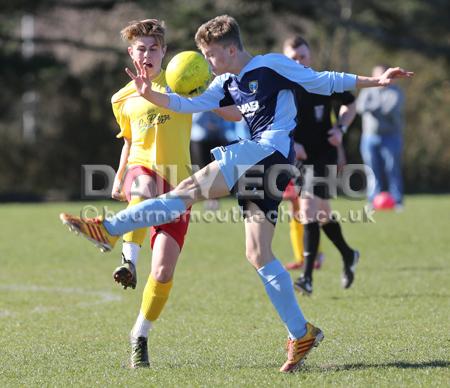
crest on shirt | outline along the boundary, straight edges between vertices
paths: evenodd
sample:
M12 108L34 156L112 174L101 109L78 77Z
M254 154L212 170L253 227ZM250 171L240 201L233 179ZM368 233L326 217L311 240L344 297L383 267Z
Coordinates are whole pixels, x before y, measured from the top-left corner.
M252 94L255 94L258 88L258 81L256 80L252 81L250 81L249 84L249 89Z

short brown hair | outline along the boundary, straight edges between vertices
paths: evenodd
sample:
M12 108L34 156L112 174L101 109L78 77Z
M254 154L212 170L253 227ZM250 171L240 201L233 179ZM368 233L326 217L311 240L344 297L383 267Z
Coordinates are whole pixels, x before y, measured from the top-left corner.
M289 47L295 49L303 45L304 45L309 48L309 44L308 43L304 38L299 35L295 35L285 40L283 46L284 48Z
M165 26L164 21L160 21L156 19L147 19L139 21L131 21L128 26L122 29L120 33L123 40L131 43L137 38L145 36L152 36L162 47L165 46Z
M217 43L226 46L233 44L237 46L240 51L243 47L241 39L239 26L236 20L232 17L228 15L222 15L210 20L199 27L195 36L195 41L198 48L213 43Z

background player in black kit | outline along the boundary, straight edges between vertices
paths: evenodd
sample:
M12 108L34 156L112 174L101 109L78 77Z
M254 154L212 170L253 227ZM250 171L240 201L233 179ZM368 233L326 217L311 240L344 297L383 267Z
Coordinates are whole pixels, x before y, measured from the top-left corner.
M356 115L355 98L350 92L334 93L330 96L313 94L300 87L296 92L298 115L297 113L298 124L294 133L294 139L297 159L303 160L304 166L312 166L315 177L327 177L327 165L338 165L338 148L342 146L342 137ZM312 293L312 276L320 238L320 227L342 255L344 266L342 276L342 285L345 289L350 287L354 279L355 267L359 259L359 252L351 248L344 239L340 225L331 215L328 188L324 185L316 185L302 194L299 199L300 203L300 219L304 226L303 241L304 250L303 254L305 262L304 274L295 281L295 288L308 295ZM284 41L284 55L307 67L311 66L311 53L308 43L299 35ZM333 126L331 119L332 111L335 106L340 106L336 121Z

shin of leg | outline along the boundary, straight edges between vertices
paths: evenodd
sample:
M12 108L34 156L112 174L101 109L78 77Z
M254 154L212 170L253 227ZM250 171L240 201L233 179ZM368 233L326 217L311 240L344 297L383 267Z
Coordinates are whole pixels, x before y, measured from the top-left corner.
M264 214L254 203L250 203L247 210L247 214L245 220L246 246L246 256L250 263L257 269L272 261L274 258L271 247L274 231L274 225L268 221Z
M295 297L291 278L287 272L278 260L274 259L258 269L258 273L263 283L268 296L272 304L276 310L279 316L284 323L288 331L289 337L292 339L302 337L305 333L305 329L306 321Z
M143 297L140 310L145 319L152 322L156 320L160 315L168 299L172 285L172 281L161 283L155 280L151 274L149 277L143 293Z
M301 263L303 262L303 225L295 219L290 220L290 235L291 243L294 255L296 262Z
M159 317L168 299L172 284L172 280L175 268L180 252L178 245L172 237L163 232L156 237L153 247L152 269L143 294L143 298L141 306L141 312L147 320L154 321Z
M300 222L300 198L296 198L291 201L291 212L292 218L290 222L290 235L291 243L296 263L303 263L303 226Z
M306 263L304 276L312 280L312 276L314 267L314 262L316 258L319 246L320 240L320 233L319 224L316 222L312 222L304 225L304 256Z

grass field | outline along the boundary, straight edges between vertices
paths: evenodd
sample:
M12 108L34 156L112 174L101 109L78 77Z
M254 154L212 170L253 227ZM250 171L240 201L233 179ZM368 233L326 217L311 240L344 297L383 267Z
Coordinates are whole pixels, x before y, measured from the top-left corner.
M340 261L336 252L322 235L326 261L322 270L316 272L313 297L298 297L307 318L324 330L325 338L321 346L310 355L302 372L292 375L282 375L277 370L284 361L285 331L268 301L260 281L244 257L243 223L193 223L178 267L170 300L149 338L152 369L130 370L121 367L127 360L129 349L127 337L139 308L141 294L149 268L149 252L147 248L141 257L137 290L122 290L112 281L111 273L119 261L120 250L104 255L84 240L68 233L60 224L57 216L60 211L78 212L84 203L0 205L1 222L0 321L0 386L16 387L21 386L281 386L450 386L449 262L450 196L417 196L408 198L404 213L376 213L376 223L347 223L343 226L349 242L361 251L362 257L353 289L343 291L340 287ZM292 260L287 223L281 223L277 228L274 249L282 261ZM341 200L335 202L335 208L346 214L349 209L361 209L363 203ZM230 208L235 202L223 201L222 208ZM121 206L107 202L107 206L117 209Z

